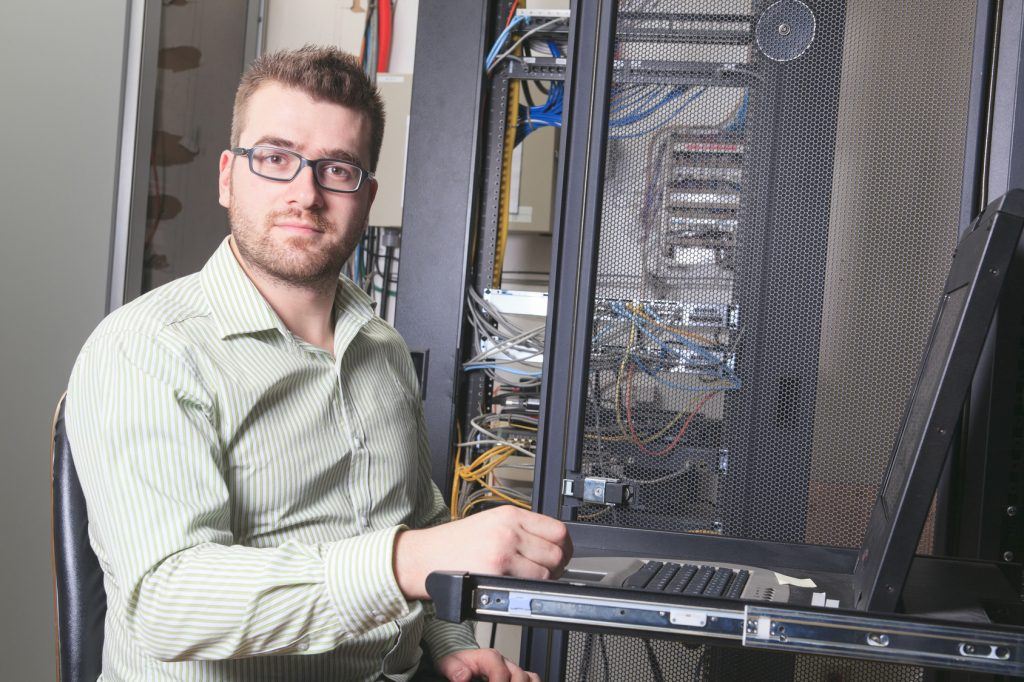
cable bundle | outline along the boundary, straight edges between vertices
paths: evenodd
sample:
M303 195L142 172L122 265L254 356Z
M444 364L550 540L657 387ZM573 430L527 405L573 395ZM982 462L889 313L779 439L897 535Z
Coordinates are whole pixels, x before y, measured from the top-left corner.
M536 433L538 418L516 413L491 414L478 415L469 423L475 435L471 440L457 443L450 511L452 519L462 518L475 506L486 503L511 504L527 509L531 508L531 497L504 483L497 475L498 467L533 469L533 464L521 465L506 461L518 454L535 458L536 439L518 441L503 437L497 432L506 429Z
M462 365L465 371L484 370L492 379L500 380L494 373L498 371L505 375L504 383L513 383L520 387L540 385L541 370L525 369L521 366L525 361L542 356L544 349L544 325L524 330L475 291L470 288L469 320L475 331L477 346L481 351ZM512 377L522 377L518 381Z

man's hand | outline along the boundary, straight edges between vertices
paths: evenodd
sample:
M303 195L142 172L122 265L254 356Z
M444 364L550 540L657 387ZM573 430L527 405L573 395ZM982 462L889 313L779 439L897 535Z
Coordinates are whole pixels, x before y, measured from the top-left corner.
M535 673L522 670L518 665L506 659L496 649L479 649L477 650L464 650L448 655L436 662L438 672L452 682L468 682L475 678L486 677L488 682L540 682L540 677Z
M403 531L398 534L394 550L394 570L399 587L408 599L428 599L424 580L432 571L447 570L510 576L528 579L548 579L560 576L572 555L572 545L566 526L558 520L512 506L502 506L456 521L425 529Z

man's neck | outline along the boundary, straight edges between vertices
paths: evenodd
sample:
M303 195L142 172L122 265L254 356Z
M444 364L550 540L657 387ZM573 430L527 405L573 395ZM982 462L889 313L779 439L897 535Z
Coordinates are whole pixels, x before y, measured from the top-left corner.
M320 287L301 287L286 283L269 276L248 264L240 256L232 238L230 244L233 255L254 285L289 330L299 338L332 354L334 350L333 306L336 292L336 282L326 283Z

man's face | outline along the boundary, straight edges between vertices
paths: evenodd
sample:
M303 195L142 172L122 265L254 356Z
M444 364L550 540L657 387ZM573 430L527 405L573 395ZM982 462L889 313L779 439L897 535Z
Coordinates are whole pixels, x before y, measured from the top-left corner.
M247 158L224 151L220 157L219 202L228 209L233 239L245 266L276 281L301 288L332 288L342 267L361 237L376 190L376 183L366 180L356 193L332 193L317 186L311 168L305 167L291 183L268 180L250 172ZM301 91L273 82L261 86L250 98L238 145L244 147L268 145L294 151L309 159L331 158L349 161L367 169L370 155L370 124L365 115L342 105L316 101Z

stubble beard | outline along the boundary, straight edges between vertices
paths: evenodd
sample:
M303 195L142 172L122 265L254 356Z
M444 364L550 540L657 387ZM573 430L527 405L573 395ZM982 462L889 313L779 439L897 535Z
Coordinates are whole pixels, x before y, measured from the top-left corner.
M343 266L358 242L359 234L355 231L342 231L320 213L312 212L307 214L324 236L317 238L316 242L323 242L325 237L340 234L343 238L341 243L329 248L301 236L289 236L281 243L272 238L274 221L288 217L300 217L297 211L277 211L269 214L264 218L262 226L258 226L232 202L228 210L232 236L239 253L248 264L265 276L283 285L306 290L329 291L336 287Z

